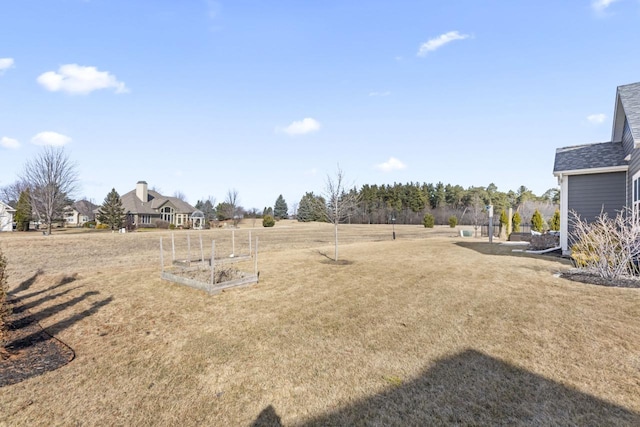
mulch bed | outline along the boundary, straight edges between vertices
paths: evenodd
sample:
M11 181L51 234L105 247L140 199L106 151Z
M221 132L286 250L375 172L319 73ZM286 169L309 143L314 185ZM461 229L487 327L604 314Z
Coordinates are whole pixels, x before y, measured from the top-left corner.
M573 269L568 271L561 273L561 277L571 280L584 283L603 286L614 287L636 288L640 288L640 278L622 278L615 280L602 278L591 272L579 269Z
M5 347L0 352L0 387L11 385L59 368L72 361L75 356L74 351L69 347L43 330L28 310L21 310L19 300L13 300L8 302L13 312L8 319L8 328Z

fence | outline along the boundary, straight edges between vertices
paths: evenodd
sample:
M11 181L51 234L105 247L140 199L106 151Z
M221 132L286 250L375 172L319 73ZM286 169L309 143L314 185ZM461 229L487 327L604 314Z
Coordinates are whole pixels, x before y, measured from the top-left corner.
M497 219L498 218L494 218L493 229L493 233L494 237L499 237L501 228L501 225ZM531 233L531 224L521 224L518 230L513 230L513 232L527 233ZM481 225L481 237L489 237L489 227L488 223Z

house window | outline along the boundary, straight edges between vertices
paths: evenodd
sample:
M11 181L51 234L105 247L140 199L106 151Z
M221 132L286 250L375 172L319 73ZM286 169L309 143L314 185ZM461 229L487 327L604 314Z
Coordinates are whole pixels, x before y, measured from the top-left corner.
M150 224L151 220L151 219L150 215L140 215L140 223L143 224Z
M161 212L161 216L163 220L168 222L170 223L174 223L174 209L171 207L167 206L163 208L162 208L160 212Z
M639 221L640 217L640 172L633 175L632 184L633 182L632 189L632 207L633 217L635 221Z

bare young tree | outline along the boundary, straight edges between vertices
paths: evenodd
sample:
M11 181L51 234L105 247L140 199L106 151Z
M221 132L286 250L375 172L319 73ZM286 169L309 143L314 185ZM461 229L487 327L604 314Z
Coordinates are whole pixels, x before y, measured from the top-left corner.
M326 216L328 221L334 224L334 240L335 246L334 257L334 261L338 262L338 224L346 219L358 203L358 192L348 192L345 183L345 175L338 165L335 175L333 176L328 175L326 180L324 193L326 198Z
M53 220L61 215L63 209L77 188L78 184L78 175L75 164L70 161L63 148L45 147L36 157L26 163L20 179L27 183L30 189L31 202L33 209L37 216L42 218L46 221L48 228L48 234L51 234Z
M11 206L15 208L18 201L22 192L26 190L30 186L23 180L19 179L13 183L6 186L0 188L0 200L5 202Z
M187 201L187 197L186 196L182 191L178 190L174 192L173 197L177 198L182 201L186 202Z
M233 219L234 228L238 224L240 217L240 210L238 205L239 201L238 192L236 189L230 189L227 193L224 204L225 203L228 210L227 216Z

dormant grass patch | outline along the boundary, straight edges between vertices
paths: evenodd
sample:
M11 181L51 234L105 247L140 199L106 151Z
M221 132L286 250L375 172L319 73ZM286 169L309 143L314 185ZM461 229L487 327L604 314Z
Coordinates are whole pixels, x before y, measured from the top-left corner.
M42 326L75 350L76 359L61 369L0 389L0 422L9 425L32 424L222 425L281 424L286 425L405 424L636 424L640 422L640 293L636 290L585 285L553 276L571 266L562 259L511 253L512 248L472 238L463 239L447 227L428 230L420 226L396 226L397 240L391 240L391 226L345 225L340 227L340 263L331 262L333 230L329 224L302 224L282 220L272 229L252 228L260 247L259 284L210 296L204 292L160 280L159 238L171 239L168 231L128 234L59 232L47 237L34 234L0 234L0 244L9 262L9 289L26 302ZM231 253L230 230L202 231L204 241L216 240L216 253ZM236 232L236 253L248 252L249 222ZM176 243L187 232L176 232Z

